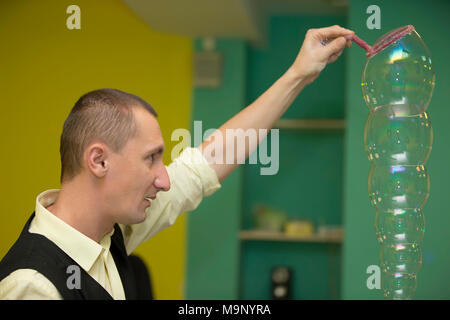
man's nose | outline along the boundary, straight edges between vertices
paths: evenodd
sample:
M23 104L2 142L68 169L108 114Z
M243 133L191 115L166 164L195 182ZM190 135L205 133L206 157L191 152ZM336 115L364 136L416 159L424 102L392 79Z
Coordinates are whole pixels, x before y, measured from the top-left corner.
M163 164L158 171L157 174L157 176L154 182L155 187L159 189L164 191L168 191L170 188L170 179L165 166Z

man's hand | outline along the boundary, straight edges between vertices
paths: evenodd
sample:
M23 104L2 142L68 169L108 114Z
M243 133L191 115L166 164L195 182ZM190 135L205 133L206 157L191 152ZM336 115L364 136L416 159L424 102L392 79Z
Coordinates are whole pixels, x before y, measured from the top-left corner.
M327 64L336 61L346 46L351 47L351 41L344 38L344 36L354 34L354 32L336 25L335 26L318 29L311 29L307 31L303 44L297 57L290 69L292 70L296 77L303 80L304 84L308 84L314 81Z

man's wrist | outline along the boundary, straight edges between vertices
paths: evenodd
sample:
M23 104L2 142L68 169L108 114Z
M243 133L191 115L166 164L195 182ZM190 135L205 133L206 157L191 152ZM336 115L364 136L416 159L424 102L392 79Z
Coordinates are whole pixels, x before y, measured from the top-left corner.
M289 82L297 88L301 90L302 89L309 83L304 75L300 73L292 67L290 67L283 76L287 79L288 83Z

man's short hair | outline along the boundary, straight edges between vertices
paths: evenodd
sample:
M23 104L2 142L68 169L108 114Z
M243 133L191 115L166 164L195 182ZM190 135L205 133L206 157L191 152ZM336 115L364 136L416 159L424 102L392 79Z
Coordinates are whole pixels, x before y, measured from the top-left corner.
M130 138L134 137L137 131L136 124L132 110L133 107L142 107L149 111L153 116L157 117L157 114L151 105L138 96L115 89L110 89L106 88L92 91L81 96L72 109L64 124L60 142L61 168L61 183L69 181L79 173L83 167L83 154L86 148L93 142L99 142L103 143L112 149L116 153L120 152Z

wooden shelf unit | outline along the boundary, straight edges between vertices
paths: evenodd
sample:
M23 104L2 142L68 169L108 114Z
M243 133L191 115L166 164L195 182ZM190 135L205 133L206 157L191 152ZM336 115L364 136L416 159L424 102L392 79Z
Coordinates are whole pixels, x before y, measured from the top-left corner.
M305 237L296 236L292 235L288 235L284 233L279 232L275 232L260 230L243 230L239 232L239 239L242 240L265 241L274 241L297 242L324 243L342 243L344 237L340 236L328 236L316 235Z
M315 119L280 119L275 123L274 128L284 129L303 130L345 130L346 126L346 120L338 119L321 119L317 118Z

